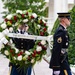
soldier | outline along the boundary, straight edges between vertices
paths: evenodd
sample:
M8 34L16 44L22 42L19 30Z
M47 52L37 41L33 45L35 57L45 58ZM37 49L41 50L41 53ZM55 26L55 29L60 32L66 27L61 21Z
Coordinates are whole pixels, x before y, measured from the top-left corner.
M51 59L50 62L50 66L48 67L52 68L53 72L53 75L72 75L71 72L70 67L68 61L68 54L67 50L69 45L69 36L66 28L70 25L70 20L71 22L70 17L70 13L58 13L58 17L60 24L55 33L53 38L54 40L53 46Z
M15 47L19 49L20 50L25 51L30 49L33 48L33 47L35 43L35 41L30 39L26 39L18 38L12 38L13 42L15 43ZM9 65L11 67L12 67L10 75L31 75L31 70L32 66L28 67L26 71L22 70L24 69L22 67L21 73L19 72L17 68L19 67L19 65L15 66L17 65L12 65L14 64L10 62ZM27 33L28 28L29 28L27 24L23 24L21 25L20 25L15 33L21 33L19 34L29 35L28 31Z

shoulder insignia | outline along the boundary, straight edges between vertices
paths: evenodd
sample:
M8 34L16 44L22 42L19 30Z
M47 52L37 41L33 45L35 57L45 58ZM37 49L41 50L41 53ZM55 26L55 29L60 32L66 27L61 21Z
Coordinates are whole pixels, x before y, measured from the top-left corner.
M57 40L58 43L61 43L62 42L62 38L60 36Z

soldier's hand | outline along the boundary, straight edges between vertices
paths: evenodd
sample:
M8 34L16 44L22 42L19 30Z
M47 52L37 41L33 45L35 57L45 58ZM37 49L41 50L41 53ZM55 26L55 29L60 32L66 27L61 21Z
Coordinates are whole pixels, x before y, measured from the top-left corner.
M54 73L53 71L54 75L59 75L60 73L60 71L54 71Z

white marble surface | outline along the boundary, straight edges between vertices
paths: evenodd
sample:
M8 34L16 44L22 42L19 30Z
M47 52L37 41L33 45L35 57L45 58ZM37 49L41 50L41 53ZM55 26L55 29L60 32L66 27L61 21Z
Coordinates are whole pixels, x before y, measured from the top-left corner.
M41 62L37 63L36 64L33 68L32 71L32 75L34 75L33 71L34 69L35 75L52 75L52 71L53 70L49 69L49 65L43 60ZM2 55L0 53L0 75L9 75L9 69L8 65L9 63L8 59L7 59Z
M37 62L33 68L32 71L32 75L34 75L34 71L35 73L35 75L52 75L52 71L53 70L49 69L49 64L43 60L41 62ZM0 54L0 75L9 75L9 69L8 65L9 63L8 58L7 60L4 56ZM75 67L71 67L72 72L75 73ZM75 75L74 73L73 75Z
M0 53L0 75L8 75L8 69L9 71L8 64L9 63L8 59L7 59L2 55Z

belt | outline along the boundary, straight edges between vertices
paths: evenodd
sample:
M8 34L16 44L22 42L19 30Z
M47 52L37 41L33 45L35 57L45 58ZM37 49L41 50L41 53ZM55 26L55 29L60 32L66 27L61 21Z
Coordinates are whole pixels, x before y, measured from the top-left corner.
M68 50L67 48L62 48L61 51L62 54L64 54L69 51Z

